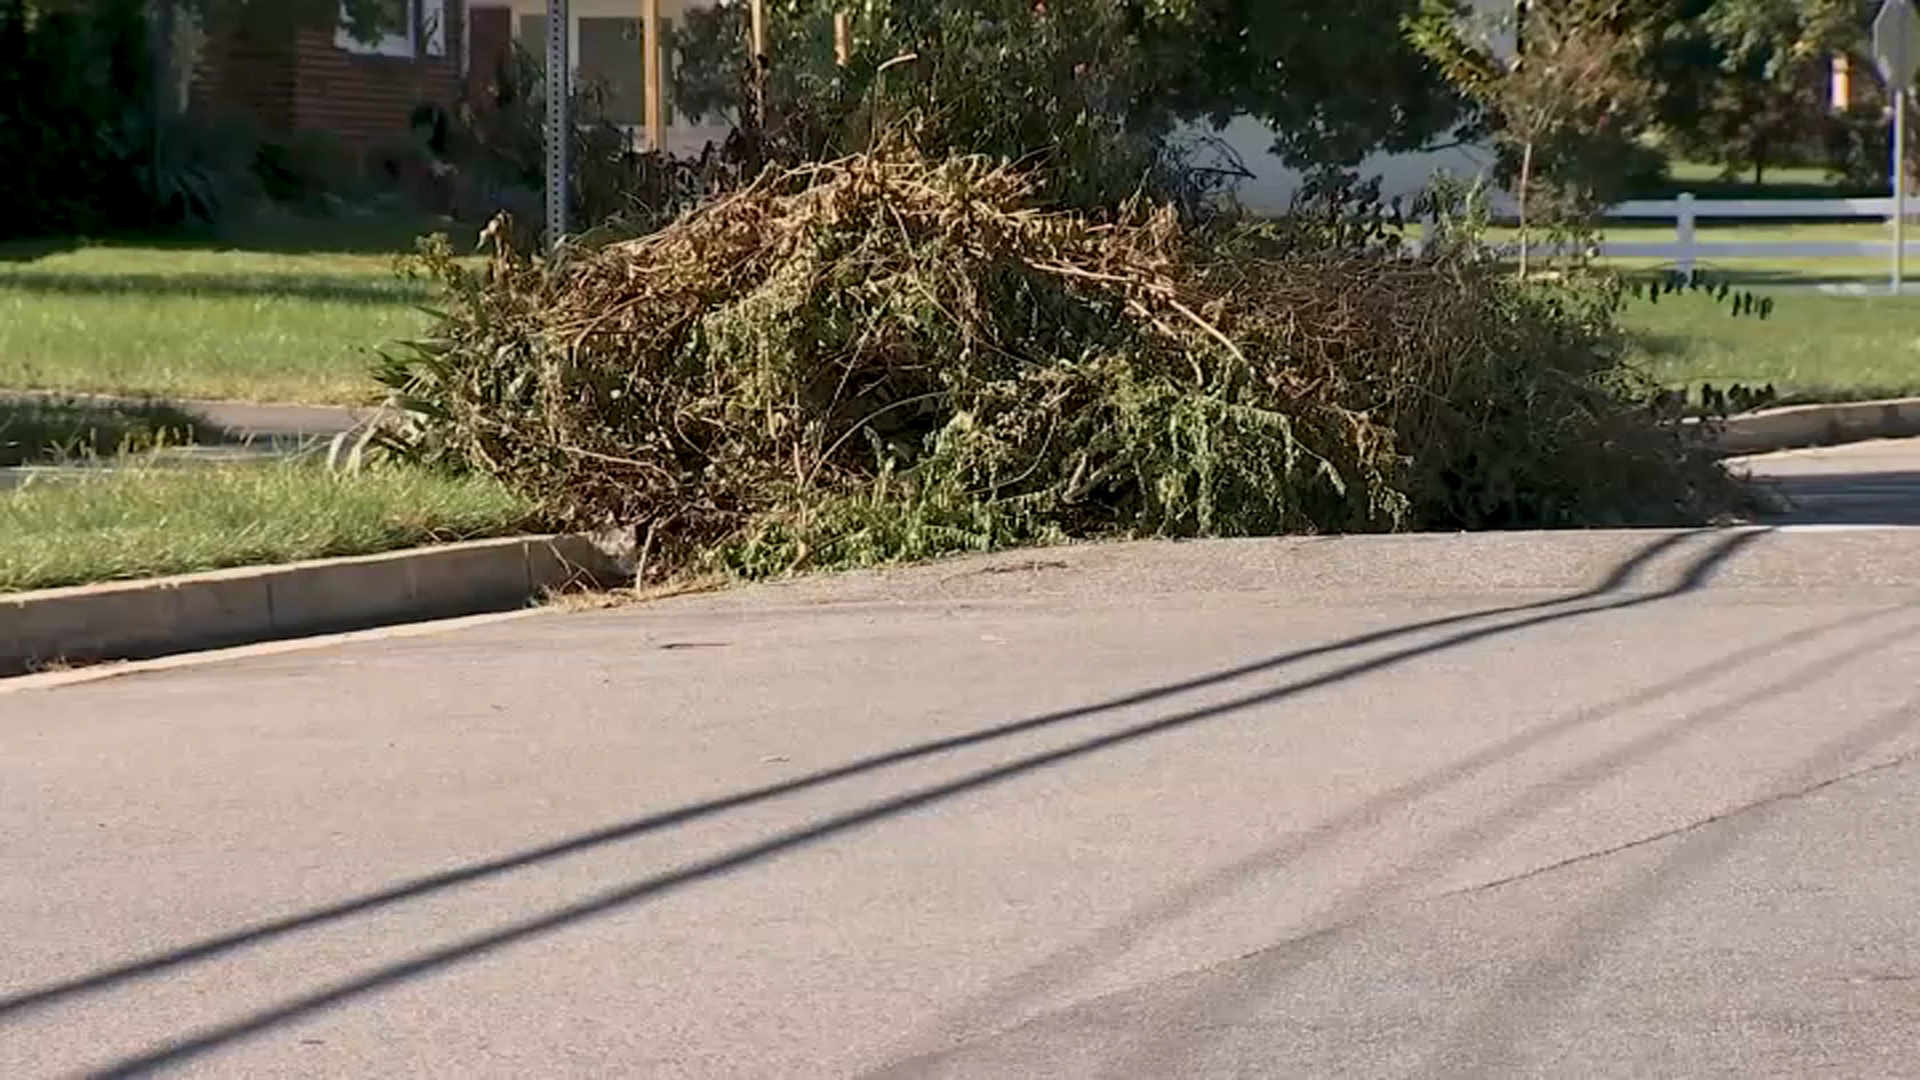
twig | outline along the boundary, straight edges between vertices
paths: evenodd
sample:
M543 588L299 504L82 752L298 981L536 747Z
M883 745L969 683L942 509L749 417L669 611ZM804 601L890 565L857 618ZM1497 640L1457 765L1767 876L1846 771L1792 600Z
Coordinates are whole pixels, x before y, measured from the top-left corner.
M802 480L802 487L810 485L821 464L828 460L848 439L880 416L895 409L949 395L951 391L941 390L913 396L890 403L871 413L850 427L808 468Z

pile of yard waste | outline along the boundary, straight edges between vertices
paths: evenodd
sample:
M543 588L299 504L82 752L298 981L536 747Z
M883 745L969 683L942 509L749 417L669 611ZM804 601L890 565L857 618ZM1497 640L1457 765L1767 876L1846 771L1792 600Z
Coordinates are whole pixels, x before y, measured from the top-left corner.
M1299 222L1184 224L1172 210L1133 204L1102 216L1038 210L1032 176L970 156L931 161L905 152L861 156L768 175L638 238L565 247L555 258L528 258L497 240L484 268L470 269L442 244L423 246L424 266L444 283L443 314L432 337L389 359L383 375L406 422L386 435L405 454L492 473L543 504L559 525L632 527L652 572L707 565L749 573L866 563L1061 539L1690 521L1713 514L1730 492L1723 475L1648 405L1651 391L1626 363L1605 288L1519 281L1493 264L1343 240L1341 231Z

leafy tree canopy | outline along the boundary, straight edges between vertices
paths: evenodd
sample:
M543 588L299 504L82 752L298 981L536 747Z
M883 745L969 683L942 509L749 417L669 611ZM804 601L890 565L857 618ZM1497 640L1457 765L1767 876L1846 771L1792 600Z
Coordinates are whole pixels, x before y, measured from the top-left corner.
M1700 22L1724 51L1731 66L1756 61L1768 66L1770 74L1796 63L1834 53L1849 53L1863 58L1869 54L1870 23L1879 6L1878 0L1712 0Z
M1276 134L1276 152L1298 165L1351 165L1372 149L1414 149L1449 131L1459 116L1459 102L1433 68L1404 39L1399 27L1415 0L1034 0L767 0L769 77L775 92L866 80L889 58L911 54L955 77L982 83L1006 82L1018 69L1036 99L1062 78L1099 86L1087 103L1144 130L1162 128L1176 118L1221 123L1242 114L1264 121ZM688 15L676 84L683 108L710 111L727 100L733 73L745 66L742 0L724 0L709 12ZM833 67L833 22L836 11L849 16L856 60L844 74Z

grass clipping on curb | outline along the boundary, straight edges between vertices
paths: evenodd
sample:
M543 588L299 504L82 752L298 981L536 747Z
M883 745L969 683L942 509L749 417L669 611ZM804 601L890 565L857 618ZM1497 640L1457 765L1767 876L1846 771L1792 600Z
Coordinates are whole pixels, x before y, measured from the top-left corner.
M512 534L532 519L526 502L487 477L444 477L411 468L373 468L345 475L311 463L292 461L247 465L146 469L130 458L125 467L96 476L39 481L0 495L0 591L15 591L336 556L370 554L418 545Z
M442 243L422 246L423 269L441 279L445 312L433 337L387 359L382 373L406 422L388 434L392 449L494 475L568 525L633 527L647 573L714 568L755 575L1083 538L1683 522L1709 517L1731 493L1723 475L1646 407L1653 387L1627 366L1610 291L1595 283L1524 283L1464 257L1411 257L1310 221L1190 230L1168 209L1127 206L1106 220L1033 208L1033 179L987 160L884 153L769 175L641 237L532 260L497 245L485 270L465 269Z

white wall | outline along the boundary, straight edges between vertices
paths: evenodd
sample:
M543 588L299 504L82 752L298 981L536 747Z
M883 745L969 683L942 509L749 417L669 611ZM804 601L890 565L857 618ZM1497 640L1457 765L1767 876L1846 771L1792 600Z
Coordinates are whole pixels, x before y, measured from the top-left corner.
M1362 176L1381 178L1383 196L1407 199L1420 193L1442 169L1463 182L1489 174L1494 160L1493 148L1485 144L1450 148L1439 152L1373 156L1360 165ZM1237 120L1216 136L1233 148L1256 178L1237 185L1236 193L1247 208L1260 214L1286 211L1303 178L1270 153L1274 134L1255 120ZM1516 0L1469 0L1464 26L1470 36L1480 39L1498 56L1511 56L1514 51L1513 15ZM1497 213L1511 210L1512 199L1501 191L1488 192L1489 208Z
M1196 128L1196 134L1211 136L1228 145L1254 177L1234 184L1234 194L1249 211L1264 214L1277 214L1288 210L1303 178L1271 152L1275 133L1253 119L1239 119L1218 133ZM1409 203L1443 171L1464 182L1490 174L1494 159L1490 146L1465 145L1434 152L1373 155L1358 167L1362 177L1381 179L1383 197L1399 197ZM1489 192L1491 209L1498 213L1508 200L1499 192Z

